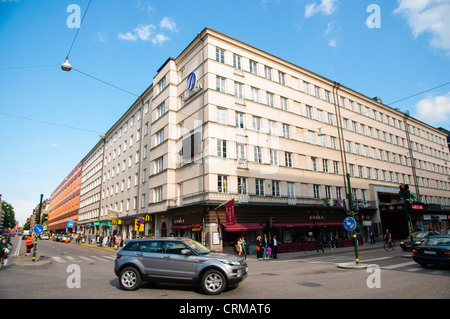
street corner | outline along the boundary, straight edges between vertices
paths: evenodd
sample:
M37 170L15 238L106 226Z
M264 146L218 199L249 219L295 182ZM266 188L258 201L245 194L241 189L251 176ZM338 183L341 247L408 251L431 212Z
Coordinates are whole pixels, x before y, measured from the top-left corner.
M33 261L32 257L28 256L21 256L19 257L15 257L13 261L12 260L12 265L18 266L21 267L34 267L43 266L51 264L51 260L45 256L41 256L34 261Z

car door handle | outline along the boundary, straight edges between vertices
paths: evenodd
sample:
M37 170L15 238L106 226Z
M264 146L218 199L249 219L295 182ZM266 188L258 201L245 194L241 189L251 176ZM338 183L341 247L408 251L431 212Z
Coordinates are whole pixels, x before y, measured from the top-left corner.
M170 256L167 255L162 258L166 259L170 259Z
M139 257L144 255L142 254L144 253L136 253L136 256L140 256Z

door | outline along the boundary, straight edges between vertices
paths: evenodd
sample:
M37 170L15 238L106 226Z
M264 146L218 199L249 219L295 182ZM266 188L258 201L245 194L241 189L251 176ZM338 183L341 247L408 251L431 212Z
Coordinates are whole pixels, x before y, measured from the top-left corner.
M165 251L163 254L162 264L163 262L162 269L163 275L169 278L174 278L190 280L194 278L198 265L201 261L201 257L194 255L182 255L181 251L188 248L184 243L177 241L166 241Z
M162 270L163 264L162 266L163 252L163 241L144 241L141 246L140 251L142 254L142 260L145 272L145 274L151 277L158 277L162 275Z

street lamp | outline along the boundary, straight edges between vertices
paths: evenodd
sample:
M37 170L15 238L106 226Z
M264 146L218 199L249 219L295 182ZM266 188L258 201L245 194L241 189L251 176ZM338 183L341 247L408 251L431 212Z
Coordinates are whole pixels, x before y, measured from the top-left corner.
M71 71L72 68L69 62L68 63L68 58L66 58L66 61L61 65L61 69L64 71Z

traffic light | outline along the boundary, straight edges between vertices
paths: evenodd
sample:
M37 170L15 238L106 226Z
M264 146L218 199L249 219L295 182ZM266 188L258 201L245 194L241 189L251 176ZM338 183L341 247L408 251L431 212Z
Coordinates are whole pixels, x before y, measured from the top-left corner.
M407 184L401 184L399 193L400 199L407 200L409 200L411 196L410 190L409 189L409 185Z
M135 231L139 231L140 225L140 220L139 219L135 219Z

